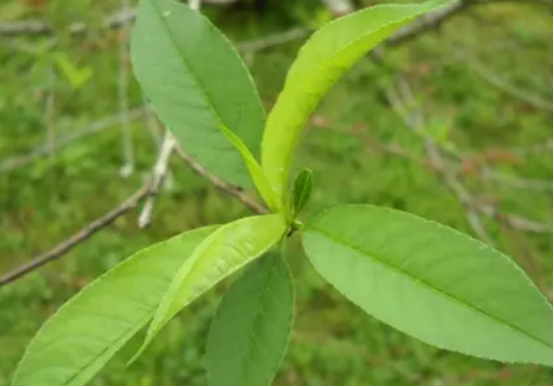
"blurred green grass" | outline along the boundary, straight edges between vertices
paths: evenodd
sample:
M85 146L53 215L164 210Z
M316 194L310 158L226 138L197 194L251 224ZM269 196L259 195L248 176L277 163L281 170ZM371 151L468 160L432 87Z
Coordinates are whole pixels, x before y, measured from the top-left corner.
M388 68L366 59L354 67L332 90L311 119L294 164L314 169L315 191L306 216L323 207L342 202L367 202L408 210L472 234L460 202L429 167L376 149L376 144L393 144L423 157L423 145L386 102L382 87L392 86L399 69L412 86L431 127L450 127L446 137L461 151L477 156L467 159L470 168L477 157L485 157L490 166L509 175L551 181L553 164L548 150L523 157L503 150L549 142L552 113L494 85L475 69L483 66L505 81L548 101L552 101L552 42L549 38L553 18L540 7L515 2L476 7L447 23L440 31L431 31L398 48L386 49L383 55ZM536 366L499 364L434 349L372 320L323 283L301 254L298 241L292 241L289 257L297 285L297 316L294 335L275 384L344 385L376 384L395 385L423 384L552 385L552 370ZM157 154L143 119L132 124L137 162L135 173L129 179L121 179L121 136L116 125L24 167L0 173L0 272L8 270L65 239L68 235L116 205L142 184ZM68 135L98 119L117 113L118 32L99 29L101 18L118 7L117 2L65 2L53 0L31 14L60 26L57 49L79 66L89 66L94 72L92 80L77 91L59 74L53 86L49 83L50 62L35 50L48 39L24 37L0 41L0 163L13 156L26 153L46 140L44 97L55 89L55 135ZM8 384L14 367L31 337L50 314L91 280L138 249L190 228L231 220L248 213L238 202L221 194L176 159L172 161L175 188L161 194L156 203L152 228L138 230L136 210L54 263L0 290L0 384ZM127 369L125 363L141 339L137 338L93 380L97 385L184 385L205 383L202 357L209 323L227 282L174 319L139 360ZM299 25L311 26L325 12L318 1L294 2L266 1L265 9L253 4L222 10L205 6L205 12L236 41L251 40ZM488 219L486 225L498 248L514 257L551 296L552 284L552 235L514 232ZM551 191L522 189L477 178L470 169L462 178L481 201L497 203L501 210L546 222L551 222ZM245 55L266 106L271 107L300 42L291 42ZM93 32L77 39L64 36L62 26L69 21L84 19L93 26ZM133 80L128 94L131 107L144 103L138 86Z

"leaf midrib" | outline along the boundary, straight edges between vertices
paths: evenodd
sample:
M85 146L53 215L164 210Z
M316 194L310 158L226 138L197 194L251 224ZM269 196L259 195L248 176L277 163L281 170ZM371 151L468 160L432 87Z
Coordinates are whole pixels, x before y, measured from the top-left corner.
M499 317L487 313L481 309L466 302L449 293L442 291L431 284L408 273L377 258L377 254L365 251L355 246L349 244L340 238L319 228L312 225L308 228L318 232L339 244L340 244L349 249L368 257L373 262L384 267L389 270L407 278L410 282L423 285L423 287L444 297L473 311L474 312L485 316L496 322L506 326L519 333L545 346L550 349L553 349L552 345L512 324Z
M229 130L230 130L224 121L222 117L218 114L214 104L210 97L200 85L198 80L199 78L197 74L192 68L190 64L179 48L179 45L175 37L160 9L158 5L157 6L158 1L154 0L150 0L154 7L156 11L155 12L163 27L166 31L180 59L183 64L188 70L192 75L193 82L196 86L196 87L204 97L210 110L215 117L219 125L224 127ZM226 137L220 128L220 132L226 139Z
M271 268L266 274L264 279L265 285L259 300L259 309L258 307L252 323L252 328L251 333L248 338L247 350L243 356L241 371L241 377L242 381L247 380L247 372L248 368L247 365L253 352L254 339L257 335L256 333L259 329L259 327L263 321L263 319L260 319L262 312L267 301L266 299L269 293L270 284L270 280L272 276L274 271L276 270L272 263Z
M67 381L64 385L73 385L75 380L78 380L82 373L99 359L102 357L114 347L111 346L106 346L106 348L86 364L79 368L79 370L77 374L71 377ZM129 333L134 331L133 336L140 330L142 326L145 326L152 317L153 312L152 311L147 314L147 317L140 321L140 323L136 325L132 325L121 334L117 339L112 342L119 343L120 340L128 335ZM125 343L123 343L115 353L122 348Z
M336 58L340 53L349 49L354 45L383 29L396 24L401 24L408 20L421 16L422 12L420 12L415 15L406 17L396 21L387 23L383 25L378 29L374 29L353 40L343 47L336 50L335 51L311 66L306 66L296 73L292 73L293 77L285 79L285 86L292 83L293 79L295 82L300 76L310 72L316 71L320 72L322 67L328 62ZM282 186L286 188L288 177L288 170L292 160L292 155L299 139L298 140L298 135L292 146L285 150L286 163L284 171L280 172L282 179ZM330 22L326 27L323 27L320 31L330 27L334 22ZM395 5L383 5L378 7L391 7ZM315 110L315 106L310 110L309 115ZM375 46L368 50L364 50L367 52L371 51ZM289 72L294 67L294 63ZM335 82L339 80L336 78Z
M327 62L332 60L340 54L340 53L349 49L354 45L363 40L392 25L404 23L406 21L420 16L422 13L420 12L415 15L402 18L402 19L386 23L377 29L373 29L354 39L344 46L335 50L331 53L318 61L312 66L306 67L296 74L302 74L321 67ZM404 7L409 7L409 4L386 4L382 5L378 5L367 10L368 12L377 8L390 8L399 6ZM335 23L339 21L338 18L319 30L320 33L329 28ZM363 50L367 52L371 51L376 45L369 50ZM381 41L386 40L385 36ZM347 15L343 18L351 17ZM351 14L353 17L355 14Z

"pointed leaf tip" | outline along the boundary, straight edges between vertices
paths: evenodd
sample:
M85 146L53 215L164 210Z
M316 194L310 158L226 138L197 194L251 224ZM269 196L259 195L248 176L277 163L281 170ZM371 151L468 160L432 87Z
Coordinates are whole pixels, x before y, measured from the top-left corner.
M369 314L402 331L437 347L472 355L507 362L536 363L552 366L552 306L517 265L506 256L481 242L448 227L399 211L367 205L341 205L322 212L306 224L303 235L303 245L310 260L318 272L339 291Z

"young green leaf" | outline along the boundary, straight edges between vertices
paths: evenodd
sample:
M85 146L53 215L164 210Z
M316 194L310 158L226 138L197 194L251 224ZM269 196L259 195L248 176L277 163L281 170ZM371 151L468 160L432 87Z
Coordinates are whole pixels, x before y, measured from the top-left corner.
M61 52L53 53L53 58L61 71L70 83L74 89L80 89L93 75L93 71L91 67L85 66L81 68L77 67L73 64L65 53Z
M175 272L193 251L200 242L216 230L218 226L211 226L183 233L168 240L142 250L118 265L86 287L77 295L58 310L43 326L29 345L15 372L13 385L82 385L92 378L115 353L150 320L169 286Z
M137 12L137 21L133 31L131 43L131 57L135 74L146 96L161 119L178 141L191 155L212 172L221 176L231 183L251 187L248 172L239 153L220 129L224 127L236 134L255 157L259 156L259 150L265 118L264 112L252 79L240 57L227 39L201 14L174 0L141 0Z
M273 252L266 255L246 269L245 273L235 282L225 295L219 307L209 332L206 357L209 385L252 386L269 385L274 377L286 350L294 316L294 284L287 264L279 253Z
M290 68L284 87L267 121L262 144L262 167L277 198L283 200L287 190L288 176L292 155L304 123L324 95L343 73L365 54L398 29L416 17L446 4L452 0L433 0L420 4L401 4L377 6L348 15L329 23L313 34L300 50L297 58Z
M249 151L241 140L232 132L226 128L222 128L223 132L240 153L248 169L258 191L268 206L273 212L280 213L281 211L281 203L276 199L267 179L259 163Z
M395 210L367 205L344 205L322 212L306 225L303 241L307 255L318 272L338 290L368 313L402 331L437 347L486 358L509 362L525 362L552 365L552 307L519 267L507 257L483 243L440 224Z
M295 180L293 188L293 211L294 215L298 215L302 210L305 206L309 200L311 195L313 182L313 175L310 169L304 168L298 175Z
M160 304L149 328L144 344L135 357L143 351L160 329L178 312L220 281L261 255L274 245L283 235L286 230L286 225L281 215L276 214L244 218L223 226L203 241L195 250L190 258L177 271L168 290Z

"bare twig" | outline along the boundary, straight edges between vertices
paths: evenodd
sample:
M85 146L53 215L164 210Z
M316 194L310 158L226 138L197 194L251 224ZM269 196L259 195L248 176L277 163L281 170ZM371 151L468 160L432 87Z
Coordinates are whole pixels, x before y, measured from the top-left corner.
M36 35L51 35L55 33L54 29L50 26L39 20L22 20L19 21L0 24L0 36ZM104 28L119 28L134 20L136 16L136 8L124 7L108 17L102 23ZM75 22L70 24L67 29L71 35L79 35L85 33L88 28L87 24L83 22ZM237 0L203 0L205 4L224 5L229 4Z
M531 3L552 4L551 0L458 0L443 7L435 11L424 15L399 30L386 40L386 45L394 46L405 43L407 41L414 38L420 34L427 31L436 29L448 20L475 5L498 2L510 2Z
M426 135L423 126L423 119L419 111L414 112L410 110L409 106L413 107L414 97L407 82L401 78L400 94L390 89L385 90L388 101L395 110L403 119L406 125L416 132L422 137L427 151L429 163L439 175L444 183L455 195L463 206L469 223L475 234L488 243L492 245L492 240L488 234L481 220L480 215L494 219L513 229L534 233L551 233L551 226L542 222L525 218L518 215L501 213L494 206L477 202L458 178L455 170L451 169L443 156L442 151L432 138Z
M217 188L227 194L236 198L254 213L261 214L267 213L267 210L258 202L247 194L240 188L226 182L217 176L213 174L195 160L182 149L176 145L175 150L179 157L183 160L190 166L192 170L212 183Z
M140 228L143 228L150 225L155 200L164 181L168 173L170 157L176 145L176 141L170 131L166 127L164 138L159 150L157 159L153 168L152 175L153 183L147 200L138 218L138 224ZM201 6L201 0L188 0L189 7L193 10L199 11ZM151 125L157 125L157 121L151 119L149 123Z
M552 181L547 181L523 178L507 175L489 168L484 168L480 170L481 178L488 180L492 180L515 188L532 190L543 191L553 191L553 185Z
M551 233L552 231L551 225L539 221L528 219L518 215L500 213L493 205L480 205L475 207L476 210L483 214L483 215L496 220L500 222L506 226L516 230L533 233Z
M503 79L477 62L470 62L468 65L475 73L490 84L496 87L507 94L508 94L525 102L530 105L540 109L553 110L553 106L552 101L548 101L516 86Z
M487 243L492 245L492 239L488 234L478 214L473 207L473 201L470 194L457 178L455 172L450 170L443 159L442 153L440 149L432 138L426 135L423 129L424 124L422 115L420 111L411 112L409 106L413 105L414 98L410 88L405 80L401 79L400 96L394 91L386 88L385 92L388 100L391 105L404 121L406 125L423 138L428 157L429 162L433 168L439 175L445 184L458 199L464 208L467 220L469 224L477 236Z
M119 172L124 179L128 177L134 172L134 150L129 118L128 117L128 102L129 64L128 44L130 28L130 23L124 23L120 32L119 39L119 61L118 84L118 95L122 141L122 146L123 164ZM122 9L129 9L129 0L121 0Z
M149 182L124 201L117 207L89 224L58 245L34 258L27 263L5 274L0 280L0 287L12 282L37 269L59 258L70 251L78 245L91 237L102 229L110 225L118 218L132 210L148 193L150 189L150 183Z
M47 144L42 145L25 154L7 159L0 163L0 173L9 171L26 165L49 154L52 151L58 150L76 141L101 132L107 129L114 128L120 121L120 114L105 117L83 128L65 136L61 136L57 139L53 141L51 145ZM129 120L134 120L143 117L148 108L144 106L140 106L130 110L128 116Z
M151 193L153 181L149 180L144 186L117 207L94 221L64 241L48 251L32 259L27 263L9 272L0 279L0 287L12 282L51 262L56 260L71 250L78 245L91 237L99 231L113 223L116 219L127 213L136 207L142 199L146 198ZM268 211L255 200L249 196L239 188L230 184L208 171L179 147L174 147L177 153L194 171L208 180L217 188L229 195L236 198L248 208L254 212L259 214L263 214Z
M153 183L147 200L138 218L138 224L140 228L143 228L150 225L152 212L155 199L158 194L160 187L164 181L168 172L169 166L169 160L175 144L175 141L170 133L167 129L163 141L160 147L158 156L152 172Z
M447 20L473 5L505 1L506 2L535 3L548 5L552 5L552 0L459 0L435 12L426 15L418 19L397 32L387 40L387 45L396 45L401 44L428 30L435 29ZM54 29L40 20L23 20L0 24L0 36L10 37L24 35L51 35L55 33ZM135 19L136 15L136 9L132 8L123 8L106 18L102 24L104 28L119 28ZM75 22L69 25L67 29L71 35L79 35L85 33L88 27L85 22ZM204 4L222 5L229 4L237 0L204 0Z
M342 16L354 12L355 8L350 0L321 0L324 4L330 11L334 16Z
M53 28L39 20L22 20L8 23L0 24L0 36L35 35L51 35L55 33ZM103 25L104 28L118 28L127 23L134 20L136 15L135 9L125 8L126 9L121 9L104 20ZM86 32L88 26L83 22L73 22L68 27L69 34L78 35Z
M551 138L546 141L534 144L523 146L509 148L506 150L516 155L523 156L535 155L538 154L551 153L553 149L553 139Z
M32 259L27 263L9 272L0 278L0 287L12 282L53 261L55 261L81 243L85 241L104 228L110 225L118 218L124 215L136 207L142 199L146 198L151 193L153 181L149 180L144 186L117 207L89 224L67 239L48 251ZM208 171L177 146L175 149L180 158L184 160L194 171L208 180L217 188L229 195L236 198L248 208L254 212L262 215L268 211L255 200L249 196L239 188L232 186Z

